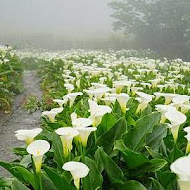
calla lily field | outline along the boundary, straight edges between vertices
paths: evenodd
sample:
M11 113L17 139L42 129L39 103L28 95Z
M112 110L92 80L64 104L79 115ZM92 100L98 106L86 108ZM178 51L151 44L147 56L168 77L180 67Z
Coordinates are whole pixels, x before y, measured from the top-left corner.
M0 166L11 172L11 177L0 176L0 189L5 190L75 190L178 190L190 190L190 184L190 66L190 62L185 62L180 59L171 60L150 58L149 52L143 54L128 50L116 51L93 51L77 50L35 53L35 52L20 51L4 50L0 54L0 82L1 86L0 93L0 107L10 103L7 94L12 93L9 89L19 89L8 86L17 84L21 89L22 67L22 60L33 59L38 66L38 73L43 94L41 105L41 129L38 125L33 129L23 129L15 131L15 139L24 142L22 146L13 148L13 154L17 154L17 159L11 162L0 160ZM8 67L10 71L4 71L4 67ZM12 77L16 77L13 83L8 80L13 81Z

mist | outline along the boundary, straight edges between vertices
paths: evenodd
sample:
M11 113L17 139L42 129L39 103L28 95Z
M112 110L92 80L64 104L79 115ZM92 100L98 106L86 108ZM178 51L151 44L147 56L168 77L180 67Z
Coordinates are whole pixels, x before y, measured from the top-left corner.
M36 41L39 41L39 38L46 40L54 40L50 43L57 43L54 41L67 40L73 41L79 40L81 41L89 39L107 39L112 33L112 24L113 20L110 16L113 10L107 4L112 0L16 0L1 0L0 17L0 41L3 43L8 43L21 44L25 43L36 44Z

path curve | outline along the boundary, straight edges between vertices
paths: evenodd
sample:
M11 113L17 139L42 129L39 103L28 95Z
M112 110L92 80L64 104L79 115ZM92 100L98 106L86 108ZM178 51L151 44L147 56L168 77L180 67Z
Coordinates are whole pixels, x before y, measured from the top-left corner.
M40 126L41 111L37 111L32 114L28 114L27 111L22 109L22 104L25 97L31 94L37 96L39 100L40 99L42 95L41 89L40 88L39 79L37 76L37 71L24 71L23 79L24 83L24 92L21 94L16 96L14 102L11 114L0 118L0 160L3 161L1 160L8 162L12 161L17 158L16 157L11 150L13 147L17 147L25 144L22 142L17 140L14 134L16 130L23 129L30 129L35 128ZM7 176L9 175L4 169L0 167L0 176Z

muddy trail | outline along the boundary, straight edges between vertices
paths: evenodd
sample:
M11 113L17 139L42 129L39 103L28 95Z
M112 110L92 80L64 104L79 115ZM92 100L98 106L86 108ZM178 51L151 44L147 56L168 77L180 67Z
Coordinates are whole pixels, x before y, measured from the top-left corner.
M17 147L21 145L24 145L24 142L18 141L15 136L15 131L21 129L32 129L40 126L40 119L41 115L40 111L37 111L32 114L28 114L28 112L22 108L22 105L24 100L27 96L31 94L37 96L39 100L40 99L42 95L41 89L40 88L39 79L37 76L37 71L24 71L23 82L24 80L24 89L23 93L16 96L14 102L11 114L7 115L0 116L0 160L3 161L10 162L8 161L13 161L17 157L13 154L12 149L13 147ZM6 172L1 166L0 168L0 176L9 176L8 172Z

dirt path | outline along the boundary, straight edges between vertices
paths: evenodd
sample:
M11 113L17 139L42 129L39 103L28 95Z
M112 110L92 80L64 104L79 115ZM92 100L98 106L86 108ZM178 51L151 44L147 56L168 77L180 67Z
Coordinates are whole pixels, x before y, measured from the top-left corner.
M0 116L0 160L7 161L11 161L15 159L16 158L14 154L12 153L11 149L12 147L16 147L22 145L24 145L24 143L17 140L14 134L15 131L21 129L30 129L34 128L39 127L40 123L40 119L41 115L40 111L36 111L35 113L28 115L27 111L23 110L21 106L24 99L27 95L31 94L37 96L40 100L41 96L41 92L39 82L39 80L36 75L38 73L35 71L25 71L23 80L24 82L24 92L21 94L16 96L14 102L12 114L3 117L1 118ZM8 175L6 171L4 171L0 166L0 176L6 176Z

